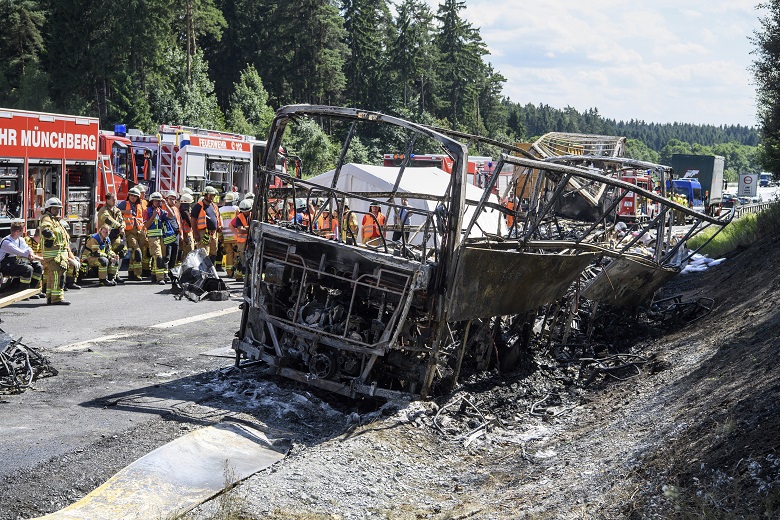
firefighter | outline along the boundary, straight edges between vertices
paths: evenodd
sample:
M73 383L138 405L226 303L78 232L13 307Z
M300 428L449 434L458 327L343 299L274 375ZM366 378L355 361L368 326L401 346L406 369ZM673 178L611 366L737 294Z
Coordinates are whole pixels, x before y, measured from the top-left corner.
M231 192L227 192L224 196L224 204L219 209L220 221L221 225L222 247L225 253L225 259L224 266L227 276L234 277L234 268L236 255L238 248L234 231L230 228L230 224L236 217L239 211L238 207L234 205L235 201L235 194Z
M177 206L178 195L175 191L171 190L166 193L165 202L166 210L169 216L168 223L163 238L166 247L165 258L167 269L168 271L165 276L165 281L169 281L168 273L173 280L173 276L170 271L174 268L178 259L179 245L181 234L181 219L179 207ZM175 281L172 288L177 288Z
M127 200L120 202L118 206L123 215L125 226L125 237L126 247L130 252L130 261L128 269L128 279L134 281L139 281L142 279L143 259L143 245L145 242L145 230L143 225L144 221L142 208L140 202L140 191L135 187L128 191Z
M191 214L191 205L194 201L192 195L183 192L180 199L180 207L179 207L181 222L181 257L183 261L190 252L194 249Z
M68 246L69 258L70 260L66 271L65 282L65 291L72 290L79 290L82 288L76 283L80 273L80 265L69 247ZM69 245L71 240L70 235L70 227L68 221L61 218L59 222L67 235L67 242Z
M386 218L381 212L380 204L375 203L371 203L370 208L371 215L366 214L362 220L362 240L363 244L376 243L376 239L381 237L386 222Z
M54 305L70 305L69 301L64 300L65 275L70 263L78 263L69 247L69 234L61 224L59 216L62 209L62 203L56 196L46 200L40 223L41 235L43 239L42 253L44 270L46 278L46 292L47 304Z
M0 272L9 277L18 277L23 289L38 288L42 279L43 269L41 262L43 258L34 252L23 237L24 221L15 219L11 223L10 234L0 241ZM37 299L40 295L36 292L32 299Z
M220 229L219 210L214 202L214 198L218 193L216 189L208 185L204 190L203 198L193 206L191 213L191 218L193 225L193 236L196 247L201 247L205 249L212 263L216 263L217 256L217 235Z
M514 194L512 192L503 204L510 212L505 215L506 223L507 227L511 234L515 222L515 218L514 214L516 207L516 202Z
M235 218L230 222L229 226L236 238L237 253L235 267L235 279L239 281L243 280L245 271L244 260L244 254L250 226L250 214L252 209L253 203L252 199L245 199L240 202L238 207L239 212Z
M162 207L163 199L161 192L153 192L149 199L150 204L144 214L144 226L147 231L147 240L149 247L152 268L151 277L151 282L161 285L165 284L166 271L164 234L168 225L169 213Z
M342 231L342 241L351 245L355 245L355 241L358 235L359 228L356 215L350 210L349 203L344 203L344 213L341 227Z
M110 230L109 237L111 244L111 250L120 260L124 258L127 252L125 240L125 229L124 218L122 212L116 205L116 197L112 192L106 195L106 203L98 212L97 216L99 228L107 224ZM121 284L125 282L118 274L114 278L115 282Z
M142 268L142 272L141 276L145 278L151 275L153 268L153 259L151 256L146 232L141 237L141 248L143 255ZM149 202L147 199L145 194L147 190L145 185L140 183L136 186L140 194L139 201L142 211L142 215L146 216L146 212L149 206Z
M112 248L112 242L110 237L111 229L110 225L104 224L99 228L98 232L90 236L86 243L82 256L82 274L86 274L89 267L97 267L99 282L98 287L105 286L115 286L117 282L115 280L118 269L119 258Z
M40 257L42 262L41 249L41 241L40 228L36 228L34 232L30 235L25 236L25 241L34 254ZM45 288L43 278L38 282L38 288L40 289L40 293L38 294L37 298L45 298Z

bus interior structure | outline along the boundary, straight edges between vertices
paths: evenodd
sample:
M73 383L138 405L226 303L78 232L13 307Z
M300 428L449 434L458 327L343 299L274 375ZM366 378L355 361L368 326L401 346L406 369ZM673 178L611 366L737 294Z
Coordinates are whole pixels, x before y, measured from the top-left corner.
M247 272L241 322L233 344L237 364L260 361L268 372L348 396L423 397L449 392L460 378L495 367L513 371L534 346L551 341L565 342L586 332L588 325L574 315L585 290L591 301L631 308L650 299L657 288L678 273L692 253L685 246L687 239L708 226L723 226L728 221L695 214L695 225L681 237L671 235L670 211L694 212L594 165L576 166L540 160L519 146L491 142L503 149L495 168L514 171L506 192L528 193L528 204L509 210L495 195L496 175L481 189L467 189L468 155L475 136L440 131L376 112L331 106L294 105L280 108L272 124L256 181L256 197L244 261ZM344 141L335 168L305 181L276 169L278 151L287 128L305 118L323 123ZM377 125L389 125L394 134L405 134L404 158L399 165L358 167L345 162L352 139L378 134ZM630 190L658 205L658 215L621 235L616 230L614 211ZM616 194L610 204L597 204L589 219L573 218L560 210L566 197L581 192ZM452 160L452 172L440 183L438 173L408 168L415 151L438 148ZM364 244L360 238L363 225L382 227L371 206L388 216L406 215L391 237L389 229ZM333 214L339 226L324 233L315 223ZM274 187L273 176L282 177L284 187Z

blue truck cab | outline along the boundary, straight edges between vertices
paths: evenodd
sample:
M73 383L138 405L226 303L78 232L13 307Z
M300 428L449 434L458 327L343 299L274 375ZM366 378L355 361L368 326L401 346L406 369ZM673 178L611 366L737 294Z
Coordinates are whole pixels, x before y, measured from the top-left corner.
M682 179L676 179L672 180L673 193L682 195L687 199L689 207L695 211L702 213L705 212L704 192L703 192L701 183L695 178L686 178Z

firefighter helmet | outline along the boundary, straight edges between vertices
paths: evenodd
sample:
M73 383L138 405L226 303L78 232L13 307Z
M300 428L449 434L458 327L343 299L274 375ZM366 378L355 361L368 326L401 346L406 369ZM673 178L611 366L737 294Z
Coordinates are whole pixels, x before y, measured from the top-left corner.
M193 190L188 187L184 187L181 192L182 194L186 194L193 195Z
M245 194L244 199L254 199L255 196L253 192L249 192Z
M252 210L253 202L254 201L245 199L240 202L238 207L240 211L248 211Z
M190 204L194 202L194 199L191 194L183 193L180 200L182 204Z
M128 191L128 196L133 195L139 197L140 197L141 193L139 189L136 187L132 188Z
M162 201L163 199L163 197L161 193L159 192L155 192L151 194L149 198L150 201Z
M165 197L168 198L173 197L177 199L179 198L179 194L175 191L173 190L169 190L168 192L167 190Z
M218 195L219 193L217 189L211 186L206 186L203 192L205 196L206 195L210 194L214 195Z
M53 207L62 208L62 203L60 199L56 197L51 197L45 202L44 209L48 209Z
M135 187L137 188L139 192L144 193L148 190L144 184L139 184Z
M234 202L236 198L235 194L231 192L226 192L222 198L224 202L228 203L232 203Z

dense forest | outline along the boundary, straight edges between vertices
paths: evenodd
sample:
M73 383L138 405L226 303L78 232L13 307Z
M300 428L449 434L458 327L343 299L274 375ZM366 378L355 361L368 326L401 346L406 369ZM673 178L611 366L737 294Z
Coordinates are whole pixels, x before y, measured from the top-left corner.
M389 113L414 121L459 129L509 142L526 141L550 131L628 136L631 157L661 162L677 152L726 154L728 175L758 170L759 133L752 127L654 123L607 120L594 108L583 110L517 103L502 96L505 78L487 62L488 50L478 31L463 16L465 0L443 0L435 11L423 0L291 0L284 2L273 0L126 0L122 2L96 2L85 0L0 0L0 17L4 30L0 35L0 106L100 117L107 129L117 121L150 132L159 124L183 124L264 136L275 108L291 102L354 106ZM301 128L293 139L311 168L334 160L331 137L321 128ZM367 159L384 151L365 143Z

